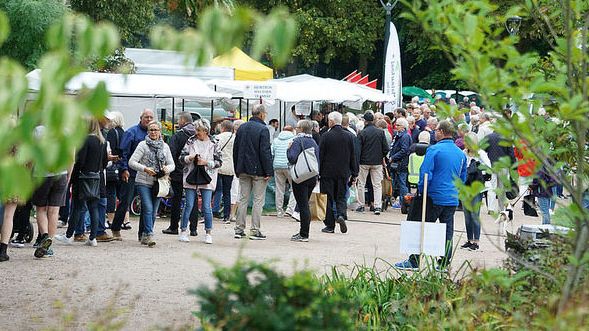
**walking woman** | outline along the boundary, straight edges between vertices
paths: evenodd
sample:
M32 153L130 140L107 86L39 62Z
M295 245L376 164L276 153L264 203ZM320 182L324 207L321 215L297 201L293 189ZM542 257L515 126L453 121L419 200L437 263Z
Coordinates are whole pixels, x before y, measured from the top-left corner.
M120 176L118 168L118 159L122 156L121 143L123 136L125 132L123 128L124 124L124 118L122 113L118 112L112 112L113 118L111 121L111 127L107 134L106 138L109 144L111 153L112 155L117 157L117 160L110 161L106 169L106 176L107 212L109 225L113 221L117 199L120 199L120 191L121 185ZM130 229L129 222L127 221L123 224L122 229Z
M76 158L72 173L71 184L72 182L72 210L70 219L67 230L65 235L57 235L55 239L67 244L72 244L74 241L74 230L83 222L82 217L82 208L85 203L90 214L91 226L90 236L85 244L89 246L97 246L97 242L96 238L99 220L100 178L101 163L106 163L106 146L105 139L100 130L100 125L97 119L89 119L88 135L84 143L80 149L76 154ZM95 196L90 196L82 186L94 181L97 185L94 190Z
M292 182L293 186L293 191L300 214L300 231L291 237L291 241L308 242L311 217L309 205L309 200L313 190L317 182L317 177L314 177L300 183ZM312 133L313 125L311 121L307 120L302 120L297 123L296 128L297 134L287 152L287 157L290 164L296 164L298 157L305 149L313 148L317 161L319 161L319 147L313 138Z
M180 162L184 164L183 175L183 184L185 191L185 207L181 223L181 231L179 240L183 242L189 242L187 228L190 215L197 200L197 193L201 193L202 203L202 211L205 223L205 244L212 244L213 242L211 234L213 225L212 222L212 209L211 202L213 193L216 187L218 171L222 164L222 156L220 151L216 142L211 140L209 136L210 124L205 120L198 120L194 122L196 134L188 139L180 156ZM210 183L197 186L187 182L187 177L197 165L203 166L210 179Z
M157 192L153 192L152 188L157 179L169 174L174 170L175 166L169 146L162 140L161 129L162 127L160 122L152 121L147 125L148 135L144 140L140 142L129 160L129 166L137 172L135 187L141 198L142 214L142 220L143 228L140 223L140 227L144 230L141 236L141 244L152 247L156 244L153 240L153 229L156 215L160 200L157 196Z
M468 132L464 139L470 143L465 144L464 152L467 157L467 178L465 182L465 185L469 186L476 181L481 182L484 186L484 176L482 170L479 168L481 164L491 168L491 163L485 151L481 149L479 149L478 153L472 150L469 146L478 146L478 136L473 132ZM476 195L470 203L472 207L472 211L467 208L468 204L463 207L465 218L465 223L468 241L460 247L474 251L479 250L480 228L480 209L483 193L481 192Z

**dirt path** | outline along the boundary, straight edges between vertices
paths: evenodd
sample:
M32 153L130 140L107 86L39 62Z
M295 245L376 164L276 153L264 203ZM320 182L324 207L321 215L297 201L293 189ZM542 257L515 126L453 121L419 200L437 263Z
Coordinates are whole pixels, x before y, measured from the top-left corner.
M316 221L311 224L310 243L294 243L289 241L290 236L298 231L298 222L267 216L262 219L262 229L269 239L265 241L233 240L233 225L224 225L215 220L214 245L204 245L203 236L193 237L191 243L180 243L175 236L163 235L160 230L167 226L167 218L156 221L156 248L150 249L140 245L136 238L137 221L133 220L133 230L123 232L124 242L100 243L98 247L88 247L78 244L71 246L56 244L54 257L39 260L32 257L33 250L30 246L22 249L9 248L10 262L0 264L0 291L2 295L0 302L0 324L4 330L33 330L47 328L86 329L86 323L99 320L109 307L114 308L115 321L126 319L125 330L142 330L158 327L171 327L175 329L188 325L194 327L198 322L190 314L197 306L195 297L186 293L189 289L213 284L212 268L206 258L227 265L231 264L239 255L260 261L276 260L275 264L278 269L288 272L306 265L319 273L327 272L333 266L352 266L356 263L370 265L378 258L393 263L405 258L399 252L399 223L405 216L390 210L379 216L350 212L349 234L324 234L320 232L322 224ZM480 250L476 252L458 250L452 264L455 270L467 260L475 267L490 267L500 265L505 254L492 244L503 240L496 236L497 227L489 215L483 217L483 231L492 235L483 237ZM465 241L463 212L456 212L454 245ZM540 219L525 217L517 209L515 224L540 223Z

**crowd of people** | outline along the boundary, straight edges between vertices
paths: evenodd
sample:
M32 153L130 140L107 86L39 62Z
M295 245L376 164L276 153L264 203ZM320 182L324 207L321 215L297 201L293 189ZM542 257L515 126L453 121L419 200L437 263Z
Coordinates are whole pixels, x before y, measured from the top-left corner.
M165 142L161 126L152 110L144 109L138 123L125 131L122 113L108 111L104 118L89 120L86 140L78 151L72 168L49 174L34 173L44 181L29 201L5 200L0 253L0 261L8 260L7 247L13 231L19 234L9 243L14 247L23 247L32 206L36 208L38 234L34 244L36 257L53 256L54 240L69 245L76 241L93 247L102 242L122 240L121 230L130 229L129 208L136 194L141 197L141 214L138 229L138 242L148 247L155 247L154 225L163 190L171 201L170 222L163 234L176 235L182 243L197 235L198 217L203 218L205 231L204 242L212 245L213 218L219 218L225 225L235 221L234 238L239 239L264 240L261 221L268 182L274 176L277 217L292 217L301 223L291 239L298 242L308 242L311 217L309 202L312 192L317 189L327 196L323 233L346 232L350 195L357 197L355 211L361 213L370 211L379 216L389 206L399 210L413 191L423 191L425 173L428 179L428 195L432 203L426 217L427 222L439 221L446 224L447 253L440 261L441 268L450 263L455 211L460 204L454 179L458 178L468 185L478 181L485 184L485 190L468 202L476 208L464 208L468 241L460 247L474 251L479 249L480 229L480 206L484 196L488 212L499 212L506 208L509 199L501 188L512 181L507 170L496 174L484 171L506 157L517 163L522 188L534 187L544 224L550 222L550 209L554 210L553 187L558 183L520 151L505 145L501 136L493 130L493 114L466 100L458 104L450 100L460 111L456 116L446 119L436 117L436 105L414 99L404 107L387 113L368 111L359 116L339 109L329 112L313 111L305 118L293 107L283 127L275 118L266 123L268 114L264 104L255 105L250 120L225 120L212 126L205 118L193 121L191 113L183 112L176 117L177 131ZM303 157L306 163L317 163L317 172L300 181L293 179L292 168ZM396 264L397 268L412 269L418 266L418 256L410 256L408 260ZM249 231L246 221L250 200L252 207ZM542 182L529 179L540 170ZM472 149L485 139L486 149ZM37 127L36 135L42 139L44 127ZM67 227L65 233L57 235L58 227ZM291 193L285 202L285 192Z

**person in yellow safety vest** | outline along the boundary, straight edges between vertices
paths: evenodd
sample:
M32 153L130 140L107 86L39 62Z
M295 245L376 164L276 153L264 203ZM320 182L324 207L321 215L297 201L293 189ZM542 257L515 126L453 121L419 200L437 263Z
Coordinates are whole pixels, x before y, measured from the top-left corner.
M415 143L410 146L410 152L408 164L408 182L412 187L416 187L419 180L420 168L425 156L426 151L429 146L430 136L429 132L423 130L418 137L418 143Z

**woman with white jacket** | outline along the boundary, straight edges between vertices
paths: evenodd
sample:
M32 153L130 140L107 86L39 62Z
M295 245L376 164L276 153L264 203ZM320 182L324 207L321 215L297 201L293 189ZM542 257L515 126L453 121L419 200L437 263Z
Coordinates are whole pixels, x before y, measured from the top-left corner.
M141 238L141 244L152 247L156 244L153 240L153 228L158 207L161 199L156 196L158 192L152 192L152 188L157 179L162 177L176 169L171 152L168 145L162 140L161 131L161 123L153 121L148 124L148 135L145 140L140 142L129 161L129 166L137 172L135 183L135 187L141 197L142 215L140 228L144 230Z
M190 137L186 143L182 151L179 159L180 163L184 164L183 175L183 184L185 191L185 206L181 223L181 231L179 240L183 242L189 242L187 228L190 214L197 200L197 193L201 193L202 203L202 211L205 224L205 243L209 244L213 243L211 234L213 225L212 222L212 196L216 187L218 171L222 164L222 159L220 150L216 141L211 140L209 136L210 124L205 120L196 120L194 124L196 132L194 136ZM187 178L190 173L195 167L195 163L200 166L204 166L207 173L212 180L207 184L197 186L187 183Z

